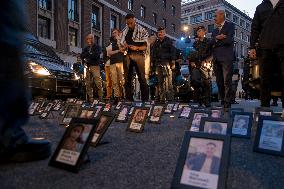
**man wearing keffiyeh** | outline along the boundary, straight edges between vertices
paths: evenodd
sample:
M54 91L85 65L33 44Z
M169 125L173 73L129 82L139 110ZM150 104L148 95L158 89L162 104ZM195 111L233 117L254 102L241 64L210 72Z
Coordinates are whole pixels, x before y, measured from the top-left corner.
M136 22L135 18L133 14L127 14L125 18L127 26L123 30L121 41L122 51L125 51L126 56L124 61L125 67L125 85L126 99L132 101L133 99L132 81L133 77L133 68L135 67L136 72L138 76L139 84L140 82L141 100L146 102L149 98L149 91L145 75L145 52L147 48L147 44L148 34L147 30L138 24Z

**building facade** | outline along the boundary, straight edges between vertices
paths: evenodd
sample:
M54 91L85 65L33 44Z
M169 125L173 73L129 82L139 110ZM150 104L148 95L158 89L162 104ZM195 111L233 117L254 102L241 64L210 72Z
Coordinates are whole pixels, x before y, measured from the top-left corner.
M116 28L123 29L125 26L124 16L128 13L133 13L137 19L138 23L147 28L149 34L155 33L158 26L165 26L169 37L175 40L179 37L180 26L181 4L181 0L149 0L145 1L141 0L27 0L27 10L29 22L28 28L31 33L38 37L40 41L54 48L57 54L66 62L71 64L76 62L76 58L82 50L85 45L84 39L87 34L92 33L94 34L96 42L102 46L106 46L108 44L112 28Z
M201 25L205 26L207 29L209 37L214 28L214 16L217 9L225 10L226 14L226 20L235 23L235 34L234 39L235 45L235 52L236 56L240 62L243 62L243 58L247 55L248 51L250 36L250 32L252 19L246 14L235 7L226 1L224 0L182 0L181 20L181 26L187 30L182 32L193 37L196 33L196 28Z

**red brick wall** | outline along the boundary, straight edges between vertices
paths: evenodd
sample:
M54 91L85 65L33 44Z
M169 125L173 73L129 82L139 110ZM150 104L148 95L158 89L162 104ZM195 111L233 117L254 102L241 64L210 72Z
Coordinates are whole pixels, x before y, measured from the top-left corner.
M27 0L26 9L28 10L26 11L28 22L28 28L27 26L28 31L35 35L36 37L37 33L37 0Z
M60 52L68 52L68 16L67 12L68 6L68 1L66 0L55 1L57 0L54 1L55 4L54 6L55 8L54 19L55 24L54 27L55 35L54 37L57 44L57 50Z

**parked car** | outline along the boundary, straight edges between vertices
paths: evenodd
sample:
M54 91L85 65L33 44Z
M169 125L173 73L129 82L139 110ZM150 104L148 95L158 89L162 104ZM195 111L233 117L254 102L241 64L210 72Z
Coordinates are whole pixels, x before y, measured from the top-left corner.
M24 40L24 56L25 70L25 74L29 80L29 85L28 85L31 89L33 97L37 95L50 97L59 96L74 96L79 97L83 95L82 84L78 76L74 73L72 69L64 65L64 61L54 52L52 48L40 42L37 38L30 34L26 34Z

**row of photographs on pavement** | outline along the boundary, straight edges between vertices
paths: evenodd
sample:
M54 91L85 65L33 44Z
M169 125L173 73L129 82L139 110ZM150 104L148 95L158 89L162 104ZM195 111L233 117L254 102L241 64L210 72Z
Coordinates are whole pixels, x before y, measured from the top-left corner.
M72 101L68 99L65 106L62 101L54 103L51 109L57 107L60 102L62 103L60 109L64 119L68 119L69 126L65 133L50 162L51 165L73 171L78 172L83 157L87 150L88 144L96 146L111 123L114 118L118 122L127 122L130 116L130 121L126 130L137 132L143 132L144 127L146 120L153 123L160 123L163 114L170 114L176 111L181 110L178 117L189 119L190 127L185 133L182 146L179 157L172 184L172 188L225 188L227 170L229 158L230 136L246 138L250 138L253 122L257 123L257 128L254 146L254 151L276 155L284 156L283 142L284 120L279 117L274 115L271 109L257 108L254 113L245 112L240 108L232 108L230 114L230 119L223 118L223 109L216 107L209 110L201 108L194 104L190 104L169 103L166 105L155 105L154 102L148 102L144 104L141 102L120 102L113 108L118 111L116 115L111 113L111 104L98 101L89 106L85 105L79 100ZM78 122L88 128L81 129L81 137L84 136L80 146L75 148L75 145L68 144L68 137L72 136L72 130L78 130ZM63 120L62 124L66 124Z
M244 112L244 110L240 108L236 109L231 109L231 119L212 118L212 113L207 111L193 111L190 131L185 131L182 145L176 167L171 186L171 188L199 188L222 189L226 188L227 173L230 157L231 136L246 138L250 138L253 124L257 126L253 150L257 152L265 153L275 155L284 156L283 134L284 132L284 119L279 116L274 115L272 110L268 108L256 108L254 113ZM201 119L197 117L201 115Z

